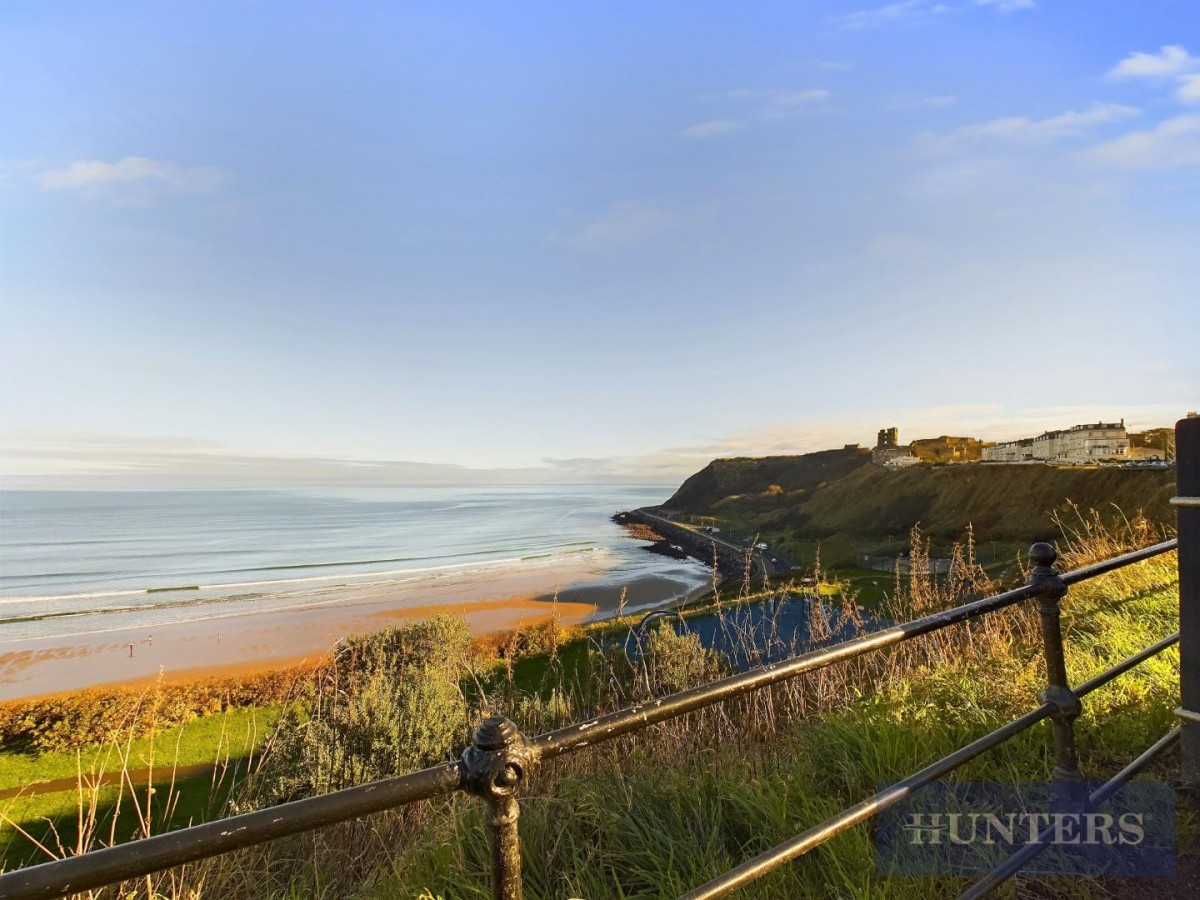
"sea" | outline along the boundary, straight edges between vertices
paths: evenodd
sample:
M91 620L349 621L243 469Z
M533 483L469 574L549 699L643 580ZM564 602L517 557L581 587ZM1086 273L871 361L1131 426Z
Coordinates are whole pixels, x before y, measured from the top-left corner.
M486 575L514 569L551 568L582 559L616 584L658 574L695 588L709 577L702 564L655 555L609 520L615 512L661 502L674 490L668 485L454 486L277 490L105 492L57 491L0 491L0 642L94 633L124 628L290 608L314 589L335 597L338 587L376 582L410 588L456 575Z

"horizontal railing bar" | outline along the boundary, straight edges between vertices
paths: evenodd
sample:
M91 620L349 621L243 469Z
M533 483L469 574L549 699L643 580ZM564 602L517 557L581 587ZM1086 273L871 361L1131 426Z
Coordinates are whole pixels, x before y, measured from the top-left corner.
M246 847L452 792L459 787L461 776L458 763L449 763L417 772L291 802L25 868L0 875L0 896L8 900L39 900L96 888Z
M1141 651L1123 660L1107 670L1097 675L1080 685L1074 692L1077 696L1082 697L1094 691L1148 659L1179 642L1180 634L1176 632Z
M1106 801L1124 783L1130 780L1158 756L1172 743L1180 737L1182 729L1176 726L1130 763L1107 782L1089 795L1089 801L1093 806Z
M1036 842L1027 845L959 896L958 900L977 900L1017 873L1046 848L1055 831L1055 826L1050 826L1039 834ZM1089 805L1093 808L1108 798L1123 784L1131 779L1180 736L1181 729L1177 727L1161 738L1107 782L1089 795Z
M429 798L450 793L462 786L458 762L436 767L142 839L76 856L0 874L0 896L29 900L97 887ZM802 655L557 730L533 738L529 743L536 758L549 758L665 721L754 690L999 610L1035 596L1036 589L1028 585ZM1174 539L1062 575L1069 585L1175 549Z
M736 696L947 627L1020 602L1036 595L1034 587L1025 586L922 618L868 634L783 661L754 669L671 695L601 716L594 720L565 727L534 738L530 741L540 759L549 758L686 714Z
M929 772L945 773L1046 717L1052 709L1048 703L1005 727L1021 726L997 741L994 737L1005 729L999 729L969 745L958 753L972 752L949 768L937 768L957 756L953 753L907 779L805 832L796 838L732 870L724 876L683 896L680 900L695 900L721 896L759 877L780 865L799 856L849 827L887 808L908 794L940 776ZM1081 698L1177 642L1180 635L1176 633L1129 657L1081 685L1074 693ZM893 796L893 791L902 786L907 786L903 793ZM726 882L735 876L739 880Z
M716 879L681 896L680 900L706 900L722 896L755 880L781 865L802 855L809 850L850 827L898 803L912 792L941 777L1051 715L1054 708L1050 703L1044 705L999 728L924 768L918 772L793 838L738 866Z
M1133 551L1061 574L1063 582L1069 586L1154 557L1178 548L1178 539L1171 539Z
M856 638L774 664L755 669L672 695L601 716L590 722L573 725L534 738L531 742L540 758L550 758L580 747L616 737L696 710L752 690L766 686L964 621L1011 605L1036 595L1035 589L1028 585L916 620ZM1063 574L1063 581L1072 584L1160 555L1176 548L1177 540L1173 539Z

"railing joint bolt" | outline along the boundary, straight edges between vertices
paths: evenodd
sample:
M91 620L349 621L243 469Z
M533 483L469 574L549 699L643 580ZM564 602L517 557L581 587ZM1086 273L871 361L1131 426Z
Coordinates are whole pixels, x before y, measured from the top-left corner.
M1039 701L1052 707L1051 717L1057 720L1069 723L1078 717L1083 709L1080 699L1070 688L1058 687L1050 687L1039 692L1038 697Z
M493 897L497 900L520 900L522 893L521 861L518 832L519 806L515 795L524 777L536 761L536 753L513 722L501 716L494 716L482 722L475 731L472 744L465 749L460 761L461 789L485 800L488 806L485 822L491 858Z

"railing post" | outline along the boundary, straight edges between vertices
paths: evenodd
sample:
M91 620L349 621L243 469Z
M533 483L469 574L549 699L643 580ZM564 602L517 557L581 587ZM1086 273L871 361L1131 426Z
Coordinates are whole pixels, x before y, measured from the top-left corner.
M1200 418L1193 415L1177 422L1175 431L1177 495L1171 502L1177 507L1178 558L1180 609L1180 707L1182 745L1181 762L1181 782L1193 788L1200 789Z
M532 750L514 723L498 715L482 722L475 731L472 744L463 753L461 764L463 774L462 787L468 792L485 800L487 807L485 822L490 855L493 896L496 900L522 900L522 879L518 824L520 810L515 794L523 777L535 760Z
M1081 710L1081 702L1068 685L1061 625L1060 601L1067 594L1067 587L1054 566L1058 554L1050 544L1041 542L1031 545L1030 558L1034 565L1027 582L1039 592L1037 606L1040 617L1049 686L1038 695L1040 700L1053 706L1052 720L1055 750L1054 779L1061 789L1061 799L1075 809L1081 809L1086 799L1086 791L1078 765L1073 724Z

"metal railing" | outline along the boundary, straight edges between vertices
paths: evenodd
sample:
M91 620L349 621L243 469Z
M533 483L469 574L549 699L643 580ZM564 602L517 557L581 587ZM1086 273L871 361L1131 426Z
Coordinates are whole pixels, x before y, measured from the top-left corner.
M1055 758L1054 779L1081 803L1102 799L1148 764L1176 739L1183 737L1182 781L1200 786L1200 670L1200 419L1185 419L1177 425L1179 537L1062 574L1055 569L1056 553L1050 544L1035 543L1030 552L1033 569L1025 586L615 712L528 739L507 718L495 717L482 722L461 759L424 770L146 838L0 875L0 897L24 900L54 897L99 887L381 811L461 791L482 799L486 805L485 826L490 852L493 897L517 900L523 895L516 791L540 762L642 729L771 685L1027 601L1037 600L1049 681L1037 708L684 896L690 900L722 896L793 860L839 833L897 803L915 791L1045 719L1052 721ZM1059 607L1070 586L1179 548L1181 631L1166 637L1072 690L1067 681ZM1075 748L1073 724L1081 709L1081 698L1178 642L1181 650L1181 725L1155 743L1090 798L1085 794ZM963 895L976 898L1018 871L1046 845L1034 842Z

